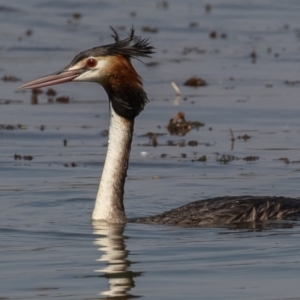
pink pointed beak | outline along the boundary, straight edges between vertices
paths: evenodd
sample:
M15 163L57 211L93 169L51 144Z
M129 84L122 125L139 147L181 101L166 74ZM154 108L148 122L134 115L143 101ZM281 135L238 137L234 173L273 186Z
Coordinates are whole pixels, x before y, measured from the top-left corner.
M58 84L69 82L73 80L85 70L82 69L76 69L72 70L65 70L52 74L42 77L24 84L17 89L29 89L38 88L55 85Z

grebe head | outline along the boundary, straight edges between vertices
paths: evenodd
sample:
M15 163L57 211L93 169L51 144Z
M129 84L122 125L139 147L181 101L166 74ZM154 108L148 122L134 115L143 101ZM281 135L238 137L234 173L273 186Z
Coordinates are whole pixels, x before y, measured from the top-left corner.
M81 52L64 68L60 71L37 79L20 86L20 89L28 89L45 87L72 81L77 82L96 82L101 84L107 93L113 108L117 114L128 119L132 119L138 115L143 109L148 100L142 86L142 82L140 77L132 65L130 60L131 58L148 57L153 53L153 47L149 45L148 39L143 39L135 35L135 30L132 28L128 37L124 40L120 40L117 31L111 27L113 32L112 37L115 39L115 43L97 47Z

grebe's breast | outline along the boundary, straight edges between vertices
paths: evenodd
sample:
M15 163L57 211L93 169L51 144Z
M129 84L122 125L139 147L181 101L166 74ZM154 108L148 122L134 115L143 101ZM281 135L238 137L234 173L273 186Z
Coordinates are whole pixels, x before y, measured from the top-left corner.
M294 219L300 216L300 199L296 198L265 196L230 196L213 198L205 200L199 200L163 213L155 216L139 218L129 221L137 223L171 225L186 226L191 227L213 225L224 225L244 223L265 221L270 220Z

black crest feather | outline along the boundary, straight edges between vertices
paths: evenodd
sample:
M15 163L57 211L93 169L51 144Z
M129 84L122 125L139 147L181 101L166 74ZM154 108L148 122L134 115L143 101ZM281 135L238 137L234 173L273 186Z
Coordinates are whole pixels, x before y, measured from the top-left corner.
M129 59L130 58L147 57L151 57L151 54L154 53L154 47L151 46L148 38L143 39L139 36L135 36L135 30L132 26L128 37L122 40L120 40L119 36L116 30L112 27L110 27L113 32L112 36L115 40L115 43L101 46L90 49L80 53L75 57L69 66L73 65L86 58L92 56L101 56L114 55L119 54L124 56Z
M150 44L148 38L144 39L138 36L135 36L135 29L132 27L129 34L128 38L122 40L121 41L117 32L114 28L110 26L113 32L112 36L115 40L115 44L108 45L102 47L108 47L107 51L112 53L110 54L121 54L125 56L132 57L150 57L150 54L154 53L153 49L154 49Z

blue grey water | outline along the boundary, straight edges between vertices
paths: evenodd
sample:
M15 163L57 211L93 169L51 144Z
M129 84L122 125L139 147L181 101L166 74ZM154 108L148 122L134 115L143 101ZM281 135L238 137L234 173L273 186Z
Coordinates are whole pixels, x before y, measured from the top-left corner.
M0 2L0 163L0 299L129 299L137 296L146 299L298 299L300 295L300 232L298 222L277 222L251 228L185 228L129 224L124 227L107 226L90 222L91 214L105 156L109 118L107 98L101 86L90 83L70 83L54 87L59 96L68 95L69 104L50 102L45 94L40 94L35 102L31 98L31 91L17 91L17 87L22 83L61 69L80 51L99 45L112 42L109 25L116 27L123 38L133 24L138 35L148 37L157 50L153 58L133 62L143 79L150 101L145 110L136 120L125 198L126 213L130 217L151 215L195 200L218 196L238 194L300 196L300 142L300 98L300 29L299 18L300 4L298 0L208 1L146 1L13 0ZM187 120L204 122L205 126L181 136L171 136L166 129L169 120L180 111L184 112ZM197 88L182 85L191 76L202 77L208 86ZM158 146L154 148L146 135L149 132L161 133L157 137ZM183 96L178 97L170 84L173 80L179 87ZM20 81L3 80L5 76L16 76ZM194 161L204 155L208 158L206 162ZM229 127L236 138L232 146ZM195 147L187 145L191 141L198 141ZM251 136L248 140L237 138L245 135ZM229 163L222 163L222 158L229 158ZM251 162L244 157L253 157Z

